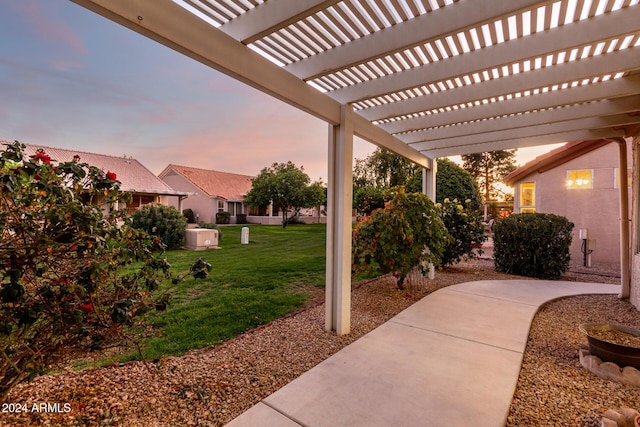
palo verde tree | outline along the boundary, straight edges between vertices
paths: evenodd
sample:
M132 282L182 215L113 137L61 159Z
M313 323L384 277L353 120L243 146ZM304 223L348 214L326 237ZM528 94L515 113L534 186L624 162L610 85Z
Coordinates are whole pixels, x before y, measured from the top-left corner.
M301 208L310 208L322 205L326 199L326 193L321 182L310 183L310 178L304 171L303 167L299 168L289 160L287 163L274 163L271 167L263 168L259 175L252 179L252 187L245 199L246 205L257 207L265 207L273 203L273 210L281 212L283 229L290 222L289 214L293 211L293 217L297 215Z
M511 149L465 155L461 155L463 162L463 168L471 174L478 183L483 193L484 201L487 202L498 199L502 194L497 185L505 176L516 169L515 158L516 149Z
M109 210L106 214L97 202L111 208L125 196L119 190L120 185L115 174L81 162L77 155L72 162L53 164L51 158L42 150L30 157L25 157L23 145L15 141L0 152L0 400L4 401L12 387L24 380L39 375L65 357L100 348L135 337L127 326L136 324L146 311L166 306L167 294L153 298L163 274L168 274L169 265L163 258L154 256L161 241L133 228L124 211Z
M367 270L374 260L382 274L393 273L397 279L398 289L404 289L404 280L413 268L418 268L425 274L428 263L439 264L447 243L451 240L438 210L426 195L419 193L406 193L403 187L396 187L389 193L391 198L384 208L374 211L371 216L357 225L353 232L353 266L355 271Z

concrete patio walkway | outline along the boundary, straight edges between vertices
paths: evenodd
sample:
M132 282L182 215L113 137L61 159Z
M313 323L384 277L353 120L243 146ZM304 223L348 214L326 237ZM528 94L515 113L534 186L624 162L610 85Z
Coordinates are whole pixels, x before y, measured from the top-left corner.
M620 287L615 285L558 281L506 280L468 282L441 289L429 295L263 400L227 425L231 427L280 426L395 426L504 426L515 389L532 319L540 306L548 301L565 296L585 294L617 294Z

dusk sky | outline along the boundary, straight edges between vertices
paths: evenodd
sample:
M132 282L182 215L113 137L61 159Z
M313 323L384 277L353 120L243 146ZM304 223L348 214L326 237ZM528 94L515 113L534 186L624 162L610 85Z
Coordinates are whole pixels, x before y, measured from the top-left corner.
M67 0L3 0L0 4L0 133L0 139L119 156L133 156L157 175L168 163L252 175L275 162L292 161L305 169L311 179L327 181L327 124L313 117L110 21ZM519 151L519 164L552 149L555 145ZM376 147L357 139L353 157L364 158Z

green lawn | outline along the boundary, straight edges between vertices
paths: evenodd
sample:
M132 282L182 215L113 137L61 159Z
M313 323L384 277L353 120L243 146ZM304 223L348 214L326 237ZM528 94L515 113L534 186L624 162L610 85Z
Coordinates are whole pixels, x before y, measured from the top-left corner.
M303 288L311 286L324 287L326 225L291 225L284 229L278 226L250 225L250 244L240 245L241 226L226 226L222 228L224 235L220 243L221 249L202 251L174 250L166 253L173 275L184 274L198 257L202 257L213 266L208 278L198 280L189 275L179 285L163 284L163 288L174 286L174 299L167 311L155 314L150 318L151 324L163 335L147 340L144 344L143 355L146 360L171 355L180 355L191 349L200 348L219 343L250 329L278 318L304 305L308 297ZM126 358L137 358L136 354Z

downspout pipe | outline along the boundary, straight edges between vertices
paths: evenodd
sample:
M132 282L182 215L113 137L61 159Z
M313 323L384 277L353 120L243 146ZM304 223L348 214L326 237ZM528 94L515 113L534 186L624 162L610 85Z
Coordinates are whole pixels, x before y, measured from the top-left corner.
M630 235L629 201L628 192L627 163L627 144L625 138L613 138L612 141L618 143L619 151L619 162L620 180L619 184L620 210L620 253L621 275L621 286L620 299L628 299L630 296Z

